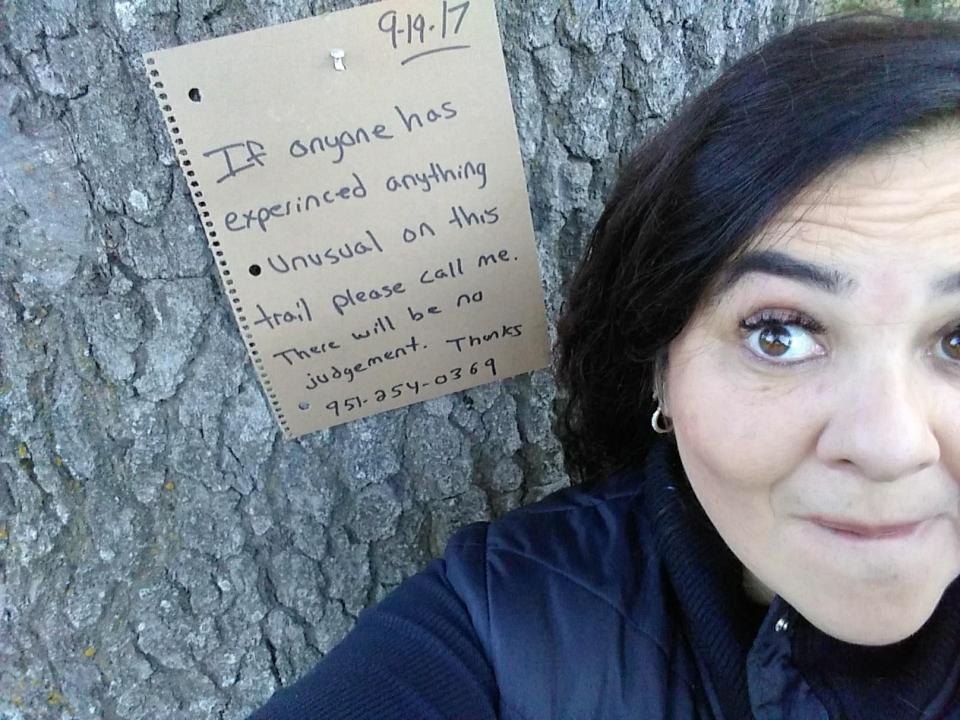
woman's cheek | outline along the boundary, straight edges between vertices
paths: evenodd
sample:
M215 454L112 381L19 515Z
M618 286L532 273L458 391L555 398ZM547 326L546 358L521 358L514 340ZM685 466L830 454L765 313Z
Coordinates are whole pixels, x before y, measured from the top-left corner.
M814 433L817 420L817 388L825 385L809 374L805 377L770 377L769 373L754 370L740 358L719 360L722 353L711 355L717 361L707 362L705 352L687 355L689 360L677 366L669 392L678 444L682 445L691 463L710 475L745 488L770 483L790 472L815 445Z

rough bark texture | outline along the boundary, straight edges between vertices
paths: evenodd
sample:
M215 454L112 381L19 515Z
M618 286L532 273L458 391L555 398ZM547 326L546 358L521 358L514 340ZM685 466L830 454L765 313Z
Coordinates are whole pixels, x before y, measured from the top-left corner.
M141 52L309 16L352 4L290 0L6 0L0 30L0 475L0 718L240 718L304 672L347 633L357 615L440 552L452 530L471 521L491 518L567 484L552 426L557 396L549 371L480 387L287 442L282 440L247 357L142 69ZM816 17L815 0L654 1L650 0L497 0L552 329L565 285L622 159L644 136L660 127L679 102L770 35Z

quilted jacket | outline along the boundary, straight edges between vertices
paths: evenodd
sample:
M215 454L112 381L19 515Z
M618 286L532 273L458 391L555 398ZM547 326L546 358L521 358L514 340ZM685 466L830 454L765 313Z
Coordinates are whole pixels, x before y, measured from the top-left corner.
M817 720L918 718L960 720L958 582L949 587L935 613L921 631L902 643L877 649L846 644L819 633L779 595L767 606L752 602L743 593L741 567L679 481L675 444L660 438L643 466L612 476L593 488L568 487L492 521L468 524L453 535L442 556L402 583L378 604L362 612L352 632L307 675L277 693L250 720L299 718L499 720Z

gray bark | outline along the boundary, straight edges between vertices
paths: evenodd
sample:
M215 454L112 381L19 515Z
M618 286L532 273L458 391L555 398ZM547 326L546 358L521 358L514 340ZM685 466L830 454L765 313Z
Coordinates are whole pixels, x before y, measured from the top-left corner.
M0 70L0 718L240 718L311 667L348 632L358 614L438 554L456 527L501 514L568 484L552 429L557 393L549 371L534 372L285 442L275 425L233 319L142 67L142 52L318 14L353 3L304 0L8 0L3 7ZM815 0L633 1L497 1L553 336L562 293L619 165L636 143L663 124L680 102L769 36L817 16Z

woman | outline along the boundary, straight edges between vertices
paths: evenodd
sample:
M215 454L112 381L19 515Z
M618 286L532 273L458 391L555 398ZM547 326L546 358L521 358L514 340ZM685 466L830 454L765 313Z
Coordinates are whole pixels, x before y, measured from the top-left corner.
M352 632L305 677L277 694L253 718L660 719L960 718L960 263L960 24L861 16L825 20L782 35L728 69L627 163L590 240L559 325L558 380L568 395L560 432L570 473L580 483L490 522L469 524L452 538L443 555L361 616Z

